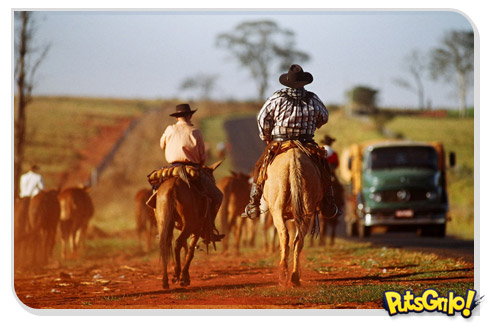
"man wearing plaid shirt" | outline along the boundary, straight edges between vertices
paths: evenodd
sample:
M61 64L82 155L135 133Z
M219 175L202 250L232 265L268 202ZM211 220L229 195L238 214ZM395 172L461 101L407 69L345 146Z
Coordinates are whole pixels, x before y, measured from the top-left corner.
M314 142L313 138L315 130L328 122L328 111L317 95L304 89L304 85L311 83L314 77L310 73L304 72L300 65L293 64L287 73L281 75L279 79L280 83L288 87L275 92L264 104L257 117L259 130L260 138L268 143L276 141L298 140L302 142ZM260 215L260 201L262 194L262 187L257 185L257 181L258 173L267 152L267 148L257 162L254 173L254 181L250 195L250 202L246 207L245 212L242 216L254 219Z

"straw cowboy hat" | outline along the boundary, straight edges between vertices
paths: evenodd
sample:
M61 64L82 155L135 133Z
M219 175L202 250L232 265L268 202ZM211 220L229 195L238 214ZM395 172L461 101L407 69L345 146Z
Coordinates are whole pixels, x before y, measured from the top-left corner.
M192 115L195 111L196 113L197 109L191 110L189 104L180 104L176 106L176 112L175 112L169 115L175 117L181 117L189 115Z
M279 78L279 82L284 85L288 87L295 88L301 88L305 85L311 83L313 80L313 76L308 72L304 72L301 66L296 64L292 64L287 73L282 74Z

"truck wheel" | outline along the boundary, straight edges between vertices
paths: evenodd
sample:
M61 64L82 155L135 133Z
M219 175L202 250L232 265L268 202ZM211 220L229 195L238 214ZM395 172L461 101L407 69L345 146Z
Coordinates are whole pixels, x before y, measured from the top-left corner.
M368 227L359 222L357 228L359 237L362 238L369 237L371 233L371 227Z
M445 237L446 233L446 224L442 224L444 225L435 225L433 228L433 236L438 237Z

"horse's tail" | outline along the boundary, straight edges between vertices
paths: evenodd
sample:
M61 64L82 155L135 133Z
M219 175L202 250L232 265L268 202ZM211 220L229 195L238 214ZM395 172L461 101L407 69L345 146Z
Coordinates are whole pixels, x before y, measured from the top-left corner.
M175 225L174 213L176 212L175 207L176 200L172 193L173 189L171 189L165 193L164 197L164 201L158 202L157 209L158 214L157 217L158 221L162 221L161 232L159 233L160 253L162 260L168 262L173 256L172 242L173 238L173 233Z
M304 227L308 225L306 222L307 218L307 212L302 192L303 184L303 170L301 164L298 159L298 152L296 152L296 149L292 149L294 152L290 162L289 171L289 179L290 185L291 201L292 213L294 218L297 223L297 227L303 237L306 233L307 229Z
M220 223L220 227L221 229L224 234L228 234L230 225L229 222L229 212L228 208L230 201L230 196L231 194L230 189L230 185L226 185L223 190L223 198L219 211L218 215Z

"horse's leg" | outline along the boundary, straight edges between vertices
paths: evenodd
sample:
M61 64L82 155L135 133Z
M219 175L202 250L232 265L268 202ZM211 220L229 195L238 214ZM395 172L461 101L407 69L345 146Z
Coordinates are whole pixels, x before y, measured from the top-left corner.
M324 215L319 215L320 219L320 227L321 225L320 234L320 238L319 245L321 246L325 246L325 242L326 238L328 235L329 220L324 217L322 216Z
M333 246L335 242L336 230L336 229L338 222L337 218L336 218L332 220L331 225L331 231L330 242L330 246Z
M194 256L195 248L200 237L196 235L192 235L190 245L187 252L185 262L182 270L182 274L180 284L182 286L186 286L190 285L190 279L189 270L191 262Z
M264 241L264 252L268 252L268 230L266 222L266 214L262 213L264 214L261 214L259 219L260 223L262 226Z
M180 234L175 241L174 254L175 260L174 275L172 279L172 283L178 283L181 278L181 251L183 247L187 245L186 240L189 235L185 230L180 233Z
M279 265L279 280L281 285L285 286L287 285L288 277L288 268L289 246L289 235L288 230L285 223L283 219L283 215L281 211L272 213L273 221L278 233L279 238L280 248L281 257Z
M300 254L302 250L304 243L304 237L301 231L297 231L296 237L295 237L293 245L293 270L291 276L291 282L293 286L300 286Z
M235 224L236 222L235 231L235 240L234 244L235 254L238 255L240 254L239 248L240 250L240 244L241 236L245 222L245 218L240 217L236 217Z
M257 229L258 223L258 221L254 220L252 222L248 221L250 230L249 234L250 234L248 242L250 247L255 247L255 241Z

